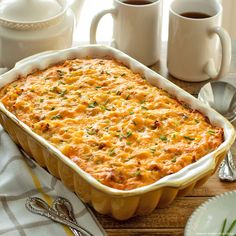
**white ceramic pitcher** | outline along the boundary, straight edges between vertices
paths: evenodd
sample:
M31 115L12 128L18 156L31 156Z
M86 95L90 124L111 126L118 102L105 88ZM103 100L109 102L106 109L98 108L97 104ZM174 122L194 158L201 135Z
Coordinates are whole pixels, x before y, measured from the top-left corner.
M79 14L84 1L85 0L2 0L0 3L0 67L13 68L15 63L21 59L43 51L61 49L69 47L72 45L73 31L75 23L75 20Z

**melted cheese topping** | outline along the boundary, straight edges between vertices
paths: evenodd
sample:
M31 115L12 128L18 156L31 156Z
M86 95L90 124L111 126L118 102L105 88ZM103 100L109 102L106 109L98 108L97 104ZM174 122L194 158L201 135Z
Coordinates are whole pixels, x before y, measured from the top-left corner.
M66 61L42 71L37 71L10 84L0 91L0 98L5 107L31 128L35 132L42 136L85 171L102 183L113 188L127 190L150 184L167 175L177 172L217 148L223 140L223 130L217 127L213 127L204 116L197 111L194 111L183 105L166 92L151 85L139 74L134 73L124 65L113 60L103 59L76 59Z

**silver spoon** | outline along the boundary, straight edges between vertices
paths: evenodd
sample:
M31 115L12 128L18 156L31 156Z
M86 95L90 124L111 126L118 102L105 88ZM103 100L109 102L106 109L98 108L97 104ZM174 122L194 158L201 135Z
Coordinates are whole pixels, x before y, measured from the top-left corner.
M200 91L198 97L199 100L203 102L217 111L221 114L231 122L233 122L236 118L236 88L230 84L222 81L213 81L215 82L210 82L203 86ZM236 181L236 167L233 161L233 157L231 152L230 149L225 158L222 162L219 169L219 178L224 181L229 181L231 182Z
M59 215L64 216L68 219L72 221L73 223L77 224L77 222L73 212L73 208L71 204L67 199L60 197L58 197L53 203L51 208L59 213ZM74 234L76 236L82 236L82 234L76 230L75 230L72 228L70 228Z
M82 235L90 236L94 236L92 234L82 227L77 224L76 224L68 219L63 215L59 213L50 207L45 201L41 199L36 197L31 197L33 198L28 198L25 205L28 210L33 213L38 214L42 216L44 216L58 223L64 224L65 225L78 231L82 233Z

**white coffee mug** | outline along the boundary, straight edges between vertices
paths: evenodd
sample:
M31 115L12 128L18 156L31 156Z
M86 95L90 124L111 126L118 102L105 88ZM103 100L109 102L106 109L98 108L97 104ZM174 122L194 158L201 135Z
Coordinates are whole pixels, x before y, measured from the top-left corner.
M229 35L224 29L220 27L222 12L222 7L217 0L174 0L170 6L169 19L169 32L168 47L167 64L170 75L171 74L175 77L185 81L195 82L207 80L208 78L217 79L226 75L229 70L231 59L231 41ZM204 17L196 18L197 13L209 15ZM185 16L187 12L189 16ZM220 47L219 40L222 46ZM222 54L220 51L221 48Z
M140 0L132 1L118 0L114 0L114 7L110 9L102 11L93 18L90 30L90 43L97 43L96 38L96 33L98 24L101 18L108 13L112 14L114 20L113 35L112 46L126 53L137 60L144 64L148 66L152 65L160 59L161 37L162 6L162 0L146 0L148 1Z

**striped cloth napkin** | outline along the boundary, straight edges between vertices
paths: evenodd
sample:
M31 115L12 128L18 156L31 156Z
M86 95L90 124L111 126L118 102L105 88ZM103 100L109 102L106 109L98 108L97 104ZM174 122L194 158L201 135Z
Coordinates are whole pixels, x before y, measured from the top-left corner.
M0 125L0 235L7 236L21 236L32 235L36 236L49 235L65 236L73 235L69 228L56 223L44 217L33 214L25 208L26 199L29 197L39 197L46 201L50 205L52 204L53 200L59 196L66 198L72 203L76 219L79 224L96 236L101 236L106 234L93 214L80 200L77 196L66 188L59 180L52 176L46 171L30 159L22 155L21 153L5 131Z

